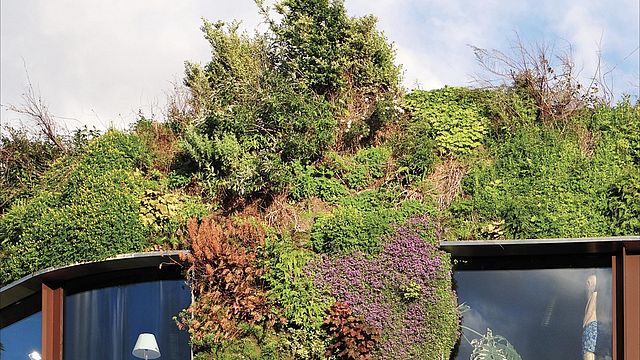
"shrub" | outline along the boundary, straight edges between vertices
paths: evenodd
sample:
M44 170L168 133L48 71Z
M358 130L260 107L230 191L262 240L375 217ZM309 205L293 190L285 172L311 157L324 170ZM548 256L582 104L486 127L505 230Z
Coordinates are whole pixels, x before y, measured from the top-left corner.
M323 327L329 333L331 340L326 353L327 356L334 356L338 359L351 360L363 360L370 359L379 339L379 330L372 327L364 323L363 319L353 315L348 303L336 302L330 309L328 318L324 322Z
M265 235L264 230L249 219L235 221L228 218L205 219L199 224L193 219L188 224L188 244L191 252L182 258L188 263L187 274L195 299L189 307L180 314L179 327L188 329L195 352L220 351L235 341L251 334L252 325L259 325L267 328L275 322L264 290L263 269L259 266L256 256L256 247L262 246Z
M348 194L348 190L335 176L332 172L328 173L321 167L309 165L303 167L300 163L293 163L293 169L294 177L292 181L292 187L288 196L293 200L298 201L313 197L317 197L325 201L331 202L335 202L342 197Z
M75 262L103 259L117 254L143 250L149 243L148 237L152 233L143 223L139 214L140 198L144 189L155 187L154 183L145 179L139 169L144 169L149 163L149 154L138 137L111 131L88 144L84 150L58 159L44 175L40 183L34 187L32 198L14 203L0 221L1 256L3 265L0 271L0 279L3 284L43 268L68 264Z
M31 139L25 130L9 129L8 134L0 136L0 214L5 213L14 201L30 197L34 186L47 169L52 161L61 156L62 152L56 145L42 139Z
M290 174L291 163L298 161L303 164L307 164L321 156L324 150L333 144L336 122L331 113L329 105L323 98L311 92L303 85L277 73L268 59L269 55L263 37L250 38L238 33L236 24L225 29L223 23L213 24L205 22L203 29L212 47L213 58L204 69L194 64L188 64L186 83L205 110L202 121L187 129L182 144L184 150L197 164L202 177L213 196L223 192L243 196L263 191L278 191L283 187Z
M340 206L328 215L321 215L316 221L311 230L311 243L317 252L329 254L345 254L357 250L372 254L377 252L380 248L381 237L393 230L393 225L397 224L414 215L420 215L428 212L433 209L427 205L414 200L407 200L400 203L397 208L391 207L389 203L378 207L368 208L367 201L361 202L353 202L354 205L346 205Z
M458 156L469 153L481 144L487 131L487 119L483 116L481 108L472 98L472 89L446 87L441 89L429 91L414 91L406 96L406 105L412 116L409 132L413 132L419 135L424 134L435 140L437 150L442 155Z
M636 109L624 100L614 108L598 107L582 117L576 117L564 128L551 124L541 124L526 120L509 122L508 128L493 132L486 140L488 151L472 165L462 182L465 196L453 204L450 210L453 219L467 219L461 222L453 220L451 225L463 237L510 238L581 237L633 233L633 206L628 199L633 198L633 181L624 175L637 166L634 149L639 117L635 116Z
M300 0L284 0L276 3L276 10L283 19L279 22L271 22L271 29L276 37L277 53L282 60L283 71L300 77L316 93L324 95L334 95L347 92L349 87L370 92L394 89L398 86L399 68L393 64L394 53L381 32L375 29L376 19L371 16L356 18L348 17L343 1L325 0L304 1Z
M627 235L640 234L640 170L636 168L621 176L608 190L607 214L611 219L611 230L614 235Z

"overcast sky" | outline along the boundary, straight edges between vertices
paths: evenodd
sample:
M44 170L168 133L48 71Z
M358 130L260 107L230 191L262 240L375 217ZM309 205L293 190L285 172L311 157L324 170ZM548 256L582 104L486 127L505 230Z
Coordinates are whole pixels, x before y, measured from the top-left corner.
M243 28L251 31L262 23L252 0L1 0L1 9L1 77L0 101L2 124L18 125L20 118L6 109L6 104L18 104L27 82L26 69L33 84L47 102L51 111L70 129L86 125L102 129L109 127L126 128L135 121L138 111L160 117L173 82L181 82L184 60L207 62L210 48L200 32L201 16L211 20L241 20ZM591 74L596 67L598 47L602 49L603 69L613 69L610 79L615 95L630 93L636 100L639 90L640 1L635 0L345 0L351 15L373 14L379 18L379 27L395 45L398 63L404 65L404 87L430 89L450 85L468 85L478 68L469 45L506 50L516 31L527 43L546 42L562 50L572 43L575 61L582 74Z

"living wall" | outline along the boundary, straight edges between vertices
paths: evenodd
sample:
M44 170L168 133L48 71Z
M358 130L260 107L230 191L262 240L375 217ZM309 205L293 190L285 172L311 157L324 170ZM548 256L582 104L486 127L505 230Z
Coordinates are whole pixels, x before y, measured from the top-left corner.
M152 167L152 152L138 135L110 131L80 148L54 161L30 189L30 195L16 200L0 219L1 258L0 280L5 284L41 269L84 261L102 259L119 254L140 251L154 247L167 248L176 243L175 237L181 226L189 217L206 214L206 206L197 199L178 193L170 193L159 177L155 176Z
M377 29L374 17L350 18L340 0L283 0L270 9L258 2L269 30L249 36L236 25L204 21L202 30L211 47L211 60L205 64L186 63L184 97L175 96L164 123L141 118L129 131L82 135L63 154L46 142L16 133L2 140L2 178L0 232L0 280L5 284L45 267L105 258L120 253L157 249L187 249L184 274L194 290L195 302L176 317L177 326L189 332L197 359L369 359L448 359L458 338L458 313L451 283L451 260L437 246L442 239L503 239L627 235L640 234L640 109L627 98L614 106L593 102L571 110L571 116L544 115L531 88L515 82L484 90L454 87L403 94L392 47Z

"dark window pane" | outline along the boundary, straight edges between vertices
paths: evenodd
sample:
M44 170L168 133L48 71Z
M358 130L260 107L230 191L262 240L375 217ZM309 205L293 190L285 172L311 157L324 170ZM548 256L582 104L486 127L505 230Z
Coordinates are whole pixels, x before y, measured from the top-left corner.
M28 354L34 351L41 352L41 340L42 318L41 311L14 323L4 328L0 329L0 342L5 350L0 353L0 359L4 360L23 359L28 359Z
M468 310L463 314L463 334L457 359L469 359L474 347L471 343L475 340L476 348L481 345L480 340L487 335L487 329L491 330L493 336L500 336L507 340L493 338L503 345L508 341L523 359L582 359L583 326L595 318L597 322L597 337L595 348L596 359L611 359L611 347L612 312L611 303L611 268L599 268L597 269L561 269L456 271L455 277L459 300L463 307L468 306ZM597 297L587 290L587 280L595 275ZM586 309L589 295L594 302L595 315Z
M67 296L65 300L64 329L64 358L69 360L96 358L96 354L105 359L134 359L132 352L139 333L151 333L155 335L161 354L161 359L170 359L181 360L191 358L187 332L178 330L173 319L181 309L188 307L190 303L190 292L183 280L166 280L125 285L87 291Z

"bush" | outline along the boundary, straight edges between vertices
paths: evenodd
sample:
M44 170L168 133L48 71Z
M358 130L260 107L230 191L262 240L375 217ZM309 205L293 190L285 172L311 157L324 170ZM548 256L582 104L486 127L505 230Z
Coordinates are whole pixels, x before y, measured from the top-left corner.
M5 213L14 201L30 197L34 186L47 169L52 161L61 156L62 152L55 144L39 139L31 139L26 131L9 129L8 135L0 135L0 214Z
M386 90L394 89L398 86L399 68L393 64L395 54L381 32L375 29L376 19L371 16L356 18L348 17L343 1L327 0L304 1L300 0L283 0L276 4L276 11L283 17L279 23L271 22L271 29L276 37L277 53L282 60L283 71L300 77L316 93L324 95L334 95L348 92L348 88L361 89L367 92L382 92Z
M316 166L308 165L304 167L298 163L294 163L293 166L294 177L292 183L292 187L289 196L292 200L298 201L313 197L317 197L325 201L331 202L335 202L342 197L348 194L348 189L343 185L341 181L337 179L333 173L328 173Z
M3 284L43 268L83 261L103 259L117 254L138 251L148 246L151 232L142 222L139 213L139 199L144 189L154 187L153 183L146 180L138 169L146 167L149 162L148 153L139 138L111 131L90 143L84 152L63 157L54 163L49 171L45 173L39 185L34 187L33 198L16 202L0 220L0 237L2 241L2 266L0 277Z
M349 189L356 190L362 190L369 186L376 180L385 176L391 155L391 150L386 147L372 147L359 150L354 156L342 156L334 152L329 152L318 164L304 167L300 164L294 164L294 178L290 194L290 198L297 201L313 197L317 197L325 201L335 203L349 194Z
M308 90L304 86L277 73L269 61L263 37L250 38L237 32L237 24L225 29L223 23L213 24L206 22L203 28L212 46L213 58L204 69L196 65L188 65L186 83L195 98L199 96L205 110L202 121L187 129L182 145L184 150L197 164L202 177L213 196L221 192L244 196L264 191L276 191L281 190L290 174L290 166L295 160L305 165L321 156L324 150L333 144L336 122L326 101Z
M607 194L608 198L606 214L611 218L611 232L616 235L631 235L640 234L640 170L635 168L622 176L611 186Z
M323 328L329 333L331 340L326 353L327 356L334 356L338 359L345 360L363 360L370 359L379 339L379 329L376 329L371 326L364 323L363 319L353 315L348 303L336 302L330 309L328 318L324 321Z
M453 204L450 210L453 219L467 219L461 222L453 220L452 225L463 238L475 237L488 238L533 238L606 236L612 234L633 234L633 205L629 202L633 195L632 177L625 177L636 165L634 146L639 117L632 116L636 110L625 99L615 108L597 108L582 117L573 118L564 128L551 124L536 123L526 120L509 122L507 131L497 129L486 140L489 151L482 156L489 157L474 162L462 183L465 197Z
M414 200L401 201L398 206L394 207L388 203L381 202L369 192L360 199L344 199L351 204L339 206L332 213L318 217L311 231L311 242L315 251L327 254L345 254L358 250L370 254L377 253L380 248L382 237L390 232L395 224L399 224L411 216L424 214L434 210L430 206ZM377 203L378 207L372 207L368 205Z

